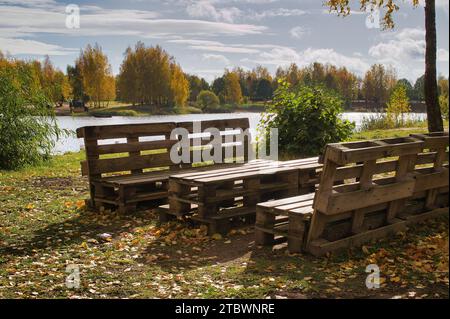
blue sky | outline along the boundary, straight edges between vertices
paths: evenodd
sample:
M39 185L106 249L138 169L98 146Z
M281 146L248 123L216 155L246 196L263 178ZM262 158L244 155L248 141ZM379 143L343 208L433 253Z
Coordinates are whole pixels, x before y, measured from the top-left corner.
M84 1L30 0L0 0L0 50L22 58L42 58L48 54L56 65L64 71L67 64L72 64L81 49L88 44L98 42L108 56L114 73L118 73L125 49L141 40L147 45L160 45L176 58L186 72L199 75L210 81L222 73L224 69L239 66L250 69L258 65L267 66L272 73L279 66L284 66L294 62L302 66L307 65L315 61L343 66L361 75L374 63L390 64L397 69L398 76L414 80L424 72L424 7L413 9L409 0L399 1L402 9L395 15L396 29L389 31L366 27L367 13L359 11L357 2L353 1L355 11L350 17L342 18L328 12L320 0L146 0L111 1L97 0ZM449 0L437 0L438 58L438 73L449 76ZM80 7L80 29L66 28L66 7L70 3Z

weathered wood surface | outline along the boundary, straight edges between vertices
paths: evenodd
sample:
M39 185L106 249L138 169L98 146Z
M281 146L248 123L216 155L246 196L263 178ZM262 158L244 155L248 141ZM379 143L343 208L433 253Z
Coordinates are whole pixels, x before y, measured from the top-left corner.
M296 161L282 162L277 162L265 160L257 160L232 168L215 169L201 172L175 174L170 177L169 207L160 207L161 220L165 221L169 219L168 214L179 217L189 215L194 220L208 224L210 234L218 232L222 234L239 225L239 221L244 221L246 225L254 223L257 203L268 200L299 195L300 185L306 185L312 190L317 180L317 170L322 167L317 162L317 158ZM302 181L298 181L303 176L308 177ZM306 175L300 172L307 172Z
M233 149L243 144L247 148L251 137L243 134L249 127L248 118L197 122L183 122L179 123L171 122L143 124L109 125L84 127L77 129L77 136L84 139L86 154L86 160L81 163L82 174L88 177L90 189L90 199L87 203L93 208L99 208L103 206L116 207L123 211L131 211L141 202L152 206L159 205L167 200L169 175L183 171L189 172L196 171L203 172L216 166L225 167L243 165L234 161L235 157L227 158L229 162L225 164L213 162L204 163L200 161L188 163L174 163L171 158L170 152L173 147L178 146L179 136L173 133L176 128L186 128L190 134L196 126L203 130L207 128L218 128L223 133L229 134L230 129L241 129L231 132L233 143L227 143L225 136L218 142L207 134L189 135L190 141L189 151L191 156L190 160L195 159L192 155L196 144L205 145L210 144L209 148L218 145L222 150L232 149L231 155L236 153ZM201 163L210 167L192 167ZM244 161L248 158L248 151L246 151ZM111 141L120 138L119 142Z
M259 204L257 208L256 242L261 245L272 245L283 240L288 241L288 247L291 252L306 251L318 256L334 251L360 245L365 242L403 230L412 223L448 213L448 133L435 133L400 138L336 144L328 145L323 160L324 166L320 174L320 183L315 195L311 194L307 197L296 197ZM293 214L296 206L300 206L297 215ZM294 224L290 222L293 216L297 217Z

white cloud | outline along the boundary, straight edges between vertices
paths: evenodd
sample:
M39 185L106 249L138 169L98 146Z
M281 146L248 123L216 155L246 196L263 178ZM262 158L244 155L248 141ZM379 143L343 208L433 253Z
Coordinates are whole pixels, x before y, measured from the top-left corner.
M250 48L242 47L237 47L221 45L191 45L193 46L189 46L189 48L197 50L208 51L216 52L231 53L250 54L259 52L259 50Z
M449 62L449 51L445 49L439 49L437 53L437 60L440 62Z
M297 39L301 39L302 38L306 35L310 33L310 30L301 26L297 26L297 27L292 28L289 32L292 37Z
M223 55L215 54L203 54L202 56L203 60L208 61L216 62L221 63L226 65L230 64L230 60Z
M159 19L159 13L149 11L118 9L103 9L93 6L85 7L81 6L81 29L67 29L65 25L66 15L63 6L56 5L48 8L15 6L1 6L0 19L2 26L0 30L0 37L17 37L27 35L43 34L48 33L81 36L122 35L132 35L142 37L161 37L189 35L202 35L206 36L221 35L239 35L258 34L267 29L266 27L248 24L235 24L211 21L179 19Z
M33 55L68 55L73 54L78 52L78 49L72 48L64 48L60 46L37 41L33 40L17 39L5 38L0 38L0 47L7 52L12 55L24 54Z
M392 35L392 34L389 35L392 39L386 42L381 42L373 46L369 50L369 55L378 60L385 63L399 64L402 62L414 60L419 61L424 59L426 42L424 38L425 32L421 29L404 29Z
M202 0L198 1L194 1L187 6L186 11L189 16L196 18L202 18L211 19L217 21L224 21L230 23L234 22L235 18L239 17L242 13L242 11L235 7L230 7L217 9L211 1L207 0Z
M254 12L248 16L248 17L252 19L259 20L266 18L280 17L284 17L301 16L307 14L308 12L304 10L299 9L295 9L277 8L279 9L267 10L260 12Z
M241 60L242 62L246 62L265 65L286 66L295 63L300 66L306 66L312 64L310 63L319 62L325 64L329 63L341 67L345 67L357 74L361 75L369 68L369 64L359 57L342 55L333 49L317 49L309 48L299 52L289 47L275 47L270 50L260 53L257 58L253 59L246 58Z

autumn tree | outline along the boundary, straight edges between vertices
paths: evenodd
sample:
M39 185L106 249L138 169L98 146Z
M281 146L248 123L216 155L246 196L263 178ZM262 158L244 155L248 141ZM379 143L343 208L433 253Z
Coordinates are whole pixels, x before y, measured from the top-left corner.
M54 67L54 66L47 55L42 63L36 60L30 62L31 65L36 73L42 88L51 103L60 105L67 99L68 99L71 93L71 87L67 77L62 71Z
M171 78L170 82L171 96L171 100L176 106L180 107L184 107L189 96L189 82L185 76L180 66L175 63L171 63Z
M96 43L94 46L88 45L85 49L81 51L80 55L76 63L80 65L81 74L83 79L83 86L86 92L95 106L100 106L102 100L112 100L114 97L113 91L110 89L112 73L110 64L108 62L108 58L102 51L101 47Z
M225 74L224 79L224 99L225 103L233 104L234 105L241 104L243 100L243 98L238 75L234 72L227 71Z
M436 9L435 0L425 0L425 28L426 32L425 39L426 43L425 62L425 99L427 107L428 128L430 132L443 131L443 122L439 105L438 96L437 73L436 67L437 49L436 22ZM393 29L395 25L393 17L394 13L400 9L399 1L393 0L359 0L361 8L364 12L369 8L373 9L377 7L386 9L383 19L383 25L384 29ZM326 0L325 4L332 10L343 16L347 16L351 14L350 0ZM410 0L415 8L419 6L420 0Z
M415 93L414 88L410 81L407 79L403 78L403 79L398 80L397 85L402 85L405 87L407 94L407 95L410 100L414 100L415 98Z
M133 49L128 47L125 53L125 57L120 68L120 72L118 76L118 86L119 98L124 101L133 103L133 104L166 106L175 104L183 107L189 95L189 83L181 68L169 54L159 46L153 47L146 47L142 42L138 42Z
M410 105L409 100L405 86L399 83L394 89L391 95L386 109L388 120L392 123L394 127L402 126L404 123L404 114L410 112Z
M383 107L386 103L388 101L389 97L397 82L395 71L391 68L387 68L380 64L374 64L366 73L363 82L363 90L366 101L367 102L371 101L376 103L380 106Z

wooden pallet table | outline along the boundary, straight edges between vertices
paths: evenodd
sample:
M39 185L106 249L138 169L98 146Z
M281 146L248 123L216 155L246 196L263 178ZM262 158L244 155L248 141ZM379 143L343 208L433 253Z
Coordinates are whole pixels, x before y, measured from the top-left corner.
M239 167L219 169L203 172L172 175L169 182L169 205L160 206L158 210L162 222L171 218L189 216L196 221L207 224L210 234L218 233L225 234L231 229L243 225L253 224L255 220L256 204L263 201L297 195L299 191L299 171L302 165L285 166L273 161L256 160L244 164ZM305 167L305 170L315 170L316 168Z

